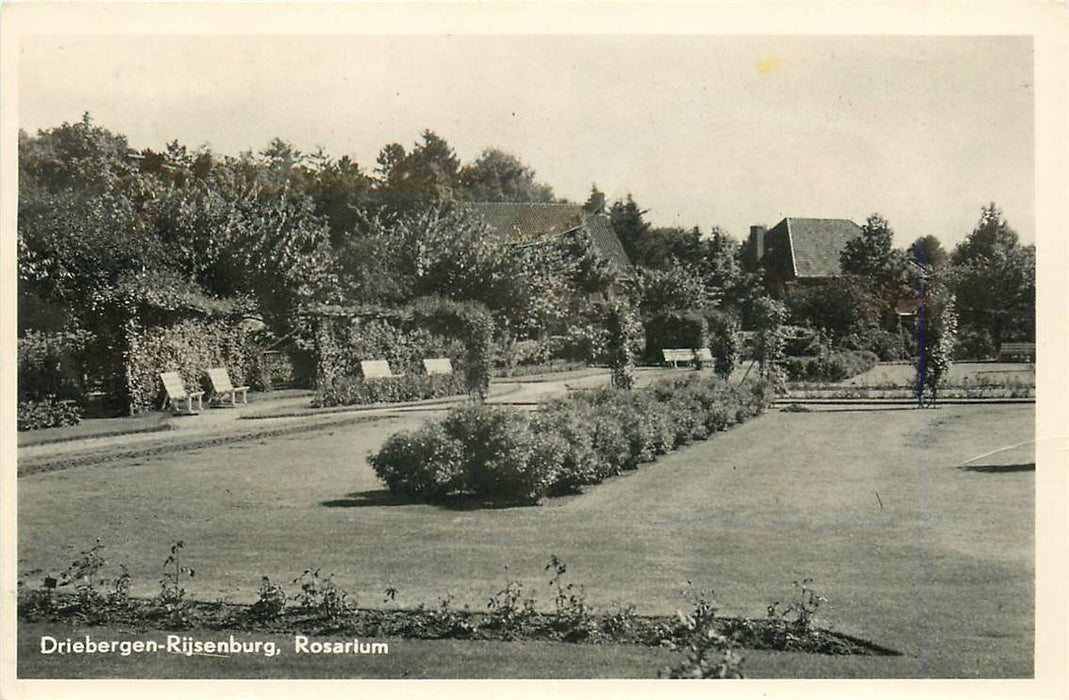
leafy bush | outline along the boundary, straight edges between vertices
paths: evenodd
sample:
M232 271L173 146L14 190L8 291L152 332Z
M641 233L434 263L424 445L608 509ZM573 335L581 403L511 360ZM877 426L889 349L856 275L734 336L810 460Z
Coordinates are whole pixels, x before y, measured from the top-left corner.
M438 498L466 488L463 443L447 435L441 422L426 423L415 430L395 434L389 438L379 452L372 456L369 461L377 476L384 481L391 491L426 499Z
M22 431L34 430L71 425L76 425L81 421L82 410L75 402L67 400L59 400L54 397L47 397L40 400L30 400L18 402L17 419L17 430Z
M465 392L466 388L464 380L456 375L404 375L402 376L370 379L354 376L346 376L336 377L329 388L318 390L312 402L316 406L361 405L379 403L394 403L457 395Z
M996 357L998 349L990 332L986 329L968 328L958 332L957 342L954 352L954 360L982 360Z
M18 363L18 394L20 401L34 401L57 397L63 399L82 399L84 393L83 376L85 370L87 346L93 341L93 335L85 331L64 331L52 333L29 331L17 340Z
M878 359L875 354L867 351L833 351L823 353L815 357L790 357L785 361L788 378L793 381L839 382L875 368Z
M576 323L568 327L565 335L551 337L549 344L550 352L552 357L587 364L600 364L606 362L609 339L609 335L607 329L593 323Z
M549 361L551 349L548 343L538 340L529 339L510 342L503 350L498 362L511 370L518 366L541 365Z
M874 353L880 361L896 361L910 358L914 352L915 341L911 332L903 326L894 331L890 331L877 327L869 327L854 332L842 338L838 343L838 347L849 350L860 350Z
M498 500L534 501L545 494L556 479L565 449L561 437L553 440L547 435L538 436L531 431L526 415L510 409L480 405L472 405L454 409L441 424L446 434L461 443L464 457L463 469L469 490L480 497Z
M509 502L534 502L542 496L573 492L643 463L693 440L705 439L711 434L761 413L772 396L771 386L762 380L735 385L722 380L688 376L663 382L643 391L621 392L608 389L584 392L545 404L532 416L510 409L475 404L455 409L442 421L392 436L369 460L376 473L392 491L428 500L468 493L484 499Z

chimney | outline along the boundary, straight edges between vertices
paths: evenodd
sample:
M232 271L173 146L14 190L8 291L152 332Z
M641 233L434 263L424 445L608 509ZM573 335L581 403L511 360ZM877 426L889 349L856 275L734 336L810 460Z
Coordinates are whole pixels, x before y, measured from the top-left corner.
M767 227L763 225L752 225L750 228L750 240L751 246L754 252L754 258L755 266L760 265L764 257L765 249L765 236L767 232Z

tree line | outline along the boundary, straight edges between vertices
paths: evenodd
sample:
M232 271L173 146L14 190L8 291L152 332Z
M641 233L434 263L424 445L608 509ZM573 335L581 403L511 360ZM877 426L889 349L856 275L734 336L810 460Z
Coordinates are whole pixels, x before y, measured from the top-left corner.
M516 337L537 337L551 329L592 323L591 299L613 286L627 295L643 319L674 310L717 308L748 325L753 301L765 294L762 271L751 263L748 247L714 225L709 229L652 226L632 195L609 204L595 185L584 206L588 212L605 212L635 268L623 277L595 254L588 239L558 239L541 246L513 246L464 206L471 201L562 202L518 157L490 147L471 163L462 163L446 139L427 129L413 145L386 144L370 169L347 156L336 158L319 150L308 154L277 138L260 151L230 156L173 142L161 150L133 151L124 137L98 125L86 114L81 121L19 136L19 201L18 240L20 329L55 330L74 327L105 333L114 324L117 311L148 302L160 307L225 303L264 320L280 337L295 330L301 310L313 305L399 305L428 295L484 303L500 327ZM814 326L837 343L863 345L904 334L895 306L919 285L919 278L944 280L953 293L959 320L959 343L970 356L990 356L1001 342L1034 338L1035 248L1021 243L995 203L984 207L975 229L949 253L932 234L896 250L890 223L874 213L842 253L843 277L790 293L786 301L792 323Z

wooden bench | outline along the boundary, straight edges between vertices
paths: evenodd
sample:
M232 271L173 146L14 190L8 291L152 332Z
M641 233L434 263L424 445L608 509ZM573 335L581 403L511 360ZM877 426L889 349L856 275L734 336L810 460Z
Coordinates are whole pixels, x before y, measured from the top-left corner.
M428 358L422 360L425 371L428 376L439 375L453 375L453 369L449 358Z
M192 415L203 409L202 399L204 391L187 392L182 379L177 372L164 372L159 375L163 383L167 398L164 404L165 409L169 403L175 413L186 413ZM195 398L198 405L198 410L194 412L192 404ZM184 411L178 406L183 401L187 403Z
M710 348L706 347L704 348L700 348L695 351L695 359L701 361L702 363L709 364L713 363L714 361Z
M207 373L211 382L213 391L213 399L223 397L229 394L230 400L230 405L236 408L237 404L236 397L237 393L241 393L243 398L242 403L247 404L247 398L248 386L234 387L227 371L225 367L207 369Z
M670 363L674 367L678 367L680 362L689 363L693 363L695 356L694 349L679 349L665 348L661 350L665 365Z
M999 361L1024 361L1035 362L1036 348L1035 343L1029 342L1007 342L1000 345L998 356Z
M392 373L387 360L363 360L359 363L362 377L365 379L370 379L391 378L397 376Z

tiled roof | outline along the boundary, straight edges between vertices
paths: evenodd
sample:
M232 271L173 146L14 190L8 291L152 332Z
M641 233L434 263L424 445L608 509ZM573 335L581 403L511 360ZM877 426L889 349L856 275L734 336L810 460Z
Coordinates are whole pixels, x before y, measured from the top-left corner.
M507 202L481 202L468 205L478 213L495 229L509 237L513 242L526 242L547 235L557 235L578 227L583 219L583 211L581 205L569 204L519 203Z
M517 203L490 203L482 202L468 205L496 230L507 236L512 242L527 242L546 236L556 236L583 227L590 235L595 248L601 256L623 268L631 266L628 257L611 224L609 217L603 214L586 215L581 206L573 204Z
M845 219L788 218L786 220L793 257L795 276L799 278L816 278L835 277L841 275L840 256L848 241L861 235L862 230L855 222Z
M610 218L604 214L596 214L588 217L585 222L585 226L591 237L595 247L602 256L622 269L630 267L631 263L623 246L612 226Z

